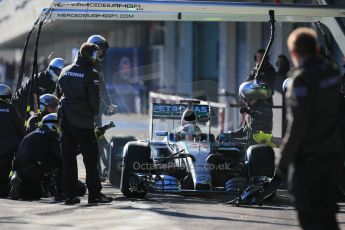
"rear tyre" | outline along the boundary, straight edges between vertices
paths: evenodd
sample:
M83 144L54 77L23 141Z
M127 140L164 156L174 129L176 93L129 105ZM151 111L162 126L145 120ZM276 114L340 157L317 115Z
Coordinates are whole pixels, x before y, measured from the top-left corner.
M122 169L121 178L120 188L123 195L130 198L144 198L147 192L146 188L141 188L141 192L135 191L130 191L130 185L136 179L133 173L145 173L149 171L141 166L145 165L149 165L151 162L151 151L148 143L141 142L135 141L131 141L133 142L128 142L124 148L124 153Z
M254 146L250 146L247 150L248 170L249 177L253 177L264 176L271 178L273 178L275 169L275 155L274 151L270 146L266 145L252 145Z
M109 153L110 151L109 160L109 170L108 177L109 181L112 185L117 187L120 186L121 174L121 167L123 155L123 149L126 144L130 141L134 141L136 139L132 136L126 136L122 137L113 137L110 143L110 148Z

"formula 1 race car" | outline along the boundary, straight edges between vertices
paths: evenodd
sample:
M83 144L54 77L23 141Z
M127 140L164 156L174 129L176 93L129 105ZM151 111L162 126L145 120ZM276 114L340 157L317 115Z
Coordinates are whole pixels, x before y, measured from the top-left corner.
M246 140L233 140L226 134L217 135L217 141L211 132L210 109L208 105L200 105L198 100L184 100L179 104L165 104L153 103L151 111L151 137L149 141L131 141L126 144L123 151L123 161L120 185L122 193L127 197L142 198L149 192L175 193L179 194L202 193L225 193L238 195L235 204L260 204L275 192L277 184L272 188L272 183L275 172L275 167L274 163L275 157L273 149L267 145L255 145L248 147ZM154 131L154 122L157 118L163 125L163 121L181 119L179 126L171 131ZM204 122L208 132L203 132L196 122ZM156 137L163 137L162 141L153 139L154 132Z

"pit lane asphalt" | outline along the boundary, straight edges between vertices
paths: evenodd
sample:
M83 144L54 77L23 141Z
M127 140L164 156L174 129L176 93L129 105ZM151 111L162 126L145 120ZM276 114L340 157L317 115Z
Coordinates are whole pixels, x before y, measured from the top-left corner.
M113 196L115 200L111 203L94 206L87 206L87 196L83 197L81 203L73 206L66 206L61 203L54 202L52 198L45 198L38 201L14 201L7 199L0 199L0 229L118 229L237 229L256 229L260 230L291 229L299 229L295 211L292 204L291 196L284 190L279 190L276 197L270 202L266 203L261 207L255 206L245 206L237 207L224 203L233 198L226 196L207 196L200 197L158 194L149 194L146 199L128 199L122 196L118 188L114 188L107 181L103 186L103 191L106 195ZM148 132L145 118L135 116L130 118L129 126L122 122L115 122L119 125L105 136L108 138L112 135L133 135L132 131L135 130L136 136L144 137ZM340 204L340 212L337 219L341 224L342 229L345 229L345 204ZM85 171L79 156L79 178L85 179Z
M113 196L115 199L112 203L93 206L87 206L87 197L83 197L81 203L73 206L66 206L61 203L56 203L51 198L47 198L36 201L14 201L7 199L0 199L0 223L1 229L115 229L256 229L260 230L287 229L299 229L296 218L296 214L292 206L291 197L283 190L278 190L278 196L274 198L271 202L265 203L262 207L254 206L245 206L237 207L223 203L229 199L226 197L199 197L159 194L149 194L146 199L128 199L122 196L119 189L113 187L106 183L103 183L103 192L107 195ZM343 229L345 229L345 204L341 204L341 211L338 215L338 219Z

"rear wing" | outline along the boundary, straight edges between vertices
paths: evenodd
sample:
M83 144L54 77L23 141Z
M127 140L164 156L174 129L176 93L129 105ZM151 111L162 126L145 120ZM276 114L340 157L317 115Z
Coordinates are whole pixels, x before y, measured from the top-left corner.
M152 104L151 115L152 119L180 119L183 113L188 107L188 105L184 104L172 104L158 103L154 103ZM192 108L196 115L198 119L208 119L210 114L210 109L208 105L193 105Z
M153 103L151 104L150 113L150 140L152 140L154 127L153 128L154 123L154 119L181 119L183 112L190 106L191 106L196 115L198 120L206 120L208 121L210 117L210 106L208 105L204 105L196 104L192 105L182 104L177 104L157 103Z

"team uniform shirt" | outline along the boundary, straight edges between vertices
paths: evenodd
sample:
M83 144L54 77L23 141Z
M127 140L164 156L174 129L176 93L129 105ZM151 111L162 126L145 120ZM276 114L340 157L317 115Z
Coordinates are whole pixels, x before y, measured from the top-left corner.
M282 168L295 159L298 154L302 154L306 156L319 156L324 157L333 155L334 156L340 155L343 152L340 131L340 95L339 91L341 78L336 65L322 58L310 58L300 67L294 70L292 74L292 82L289 86L286 94L287 106L287 117L288 121L287 130L281 148L282 159L280 164Z
M265 100L258 100L258 101L249 107L248 108L249 112L246 114L245 121L241 128L233 132L232 133L232 137L239 138L245 137L249 134L251 133L253 134L258 132L261 131L265 133L270 134L272 131L273 121L272 123L273 115L272 108L270 104ZM251 138L250 136L247 137Z
M41 127L32 132L25 136L20 145L16 156L16 160L21 161L33 161L38 160L43 162L46 161L55 161L61 159L60 140L59 136L58 136L57 132L50 130L45 127Z
M100 100L99 89L99 76L96 70L92 69L90 61L80 56L79 56L75 63L64 68L62 71L58 81L57 95L61 98L61 106L59 109L59 116L66 119L71 124L77 127L89 129L94 129L94 116L99 113Z
M24 131L19 114L14 106L8 103L0 102L0 154L0 158L6 158L12 156L16 152L20 142L24 135Z
M41 95L45 94L50 93L48 94L53 94L56 88L56 84L52 79L50 75L47 71L43 71L38 74L38 77L34 76L34 78L30 78L28 82L25 83L13 96L12 102L15 106L20 114L23 121L24 121L26 114L26 105L30 105L31 112L33 109L34 102L33 99L33 94L37 94L38 91L38 99Z

